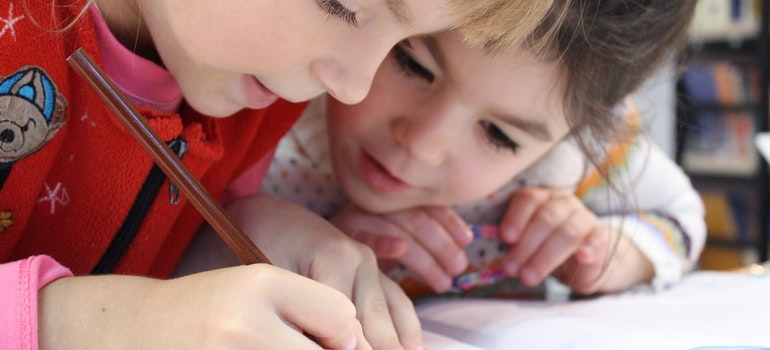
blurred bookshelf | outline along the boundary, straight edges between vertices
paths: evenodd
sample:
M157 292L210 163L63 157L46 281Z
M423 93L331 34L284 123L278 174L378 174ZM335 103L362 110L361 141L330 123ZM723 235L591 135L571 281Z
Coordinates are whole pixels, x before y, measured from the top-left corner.
M685 58L686 67L677 84L677 145L675 155L677 161L691 178L704 201L708 234L706 246L700 262L702 269L726 270L768 259L768 203L770 199L767 164L760 156L754 145L754 135L768 130L768 75L770 69L768 22L769 0L698 0L695 17L689 30L689 42Z

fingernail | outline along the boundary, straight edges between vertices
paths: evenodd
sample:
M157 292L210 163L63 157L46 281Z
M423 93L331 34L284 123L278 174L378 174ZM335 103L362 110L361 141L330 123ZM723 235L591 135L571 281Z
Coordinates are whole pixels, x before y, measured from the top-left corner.
M474 237L474 234L471 228L470 227L466 227L464 231L465 238L465 242L462 243L467 244L465 245L469 244L473 241Z
M518 233L516 229L512 227L509 227L504 230L503 229L501 233L502 237L501 238L506 242L511 243L515 242L518 238Z
M463 272L467 267L468 262L466 257L464 253L460 253L454 258L450 264L449 269L450 269L449 273L453 275L457 275Z
M436 290L436 291L440 293L444 292L448 290L452 287L453 279L447 276L442 276L437 282L438 284Z
M581 248L582 256L582 260L585 261L591 261L595 255L595 249L591 246L585 246Z
M343 345L343 349L348 350L355 350L355 349L357 345L357 340L354 333L350 333L345 342Z
M519 277L526 285L531 286L535 285L538 281L537 282L538 277L534 271L532 269L528 268L523 268Z
M515 261L511 260L510 261L506 261L504 265L505 267L506 273L510 276L516 276L518 273L519 268L519 264Z

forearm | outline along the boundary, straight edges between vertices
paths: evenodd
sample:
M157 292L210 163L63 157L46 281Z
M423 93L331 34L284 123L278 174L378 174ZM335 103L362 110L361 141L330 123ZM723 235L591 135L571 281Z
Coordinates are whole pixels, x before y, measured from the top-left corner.
M630 153L625 167L612 179L612 183L621 188L621 193L598 191L588 193L581 198L591 210L595 212L605 224L623 233L653 265L654 276L650 283L657 289L661 289L679 281L684 273L693 268L697 261L705 240L704 209L700 198L687 177L676 164L655 145L645 138L640 137L636 146L638 151Z
M141 315L141 304L145 294L158 281L138 277L109 275L111 276L96 276L64 278L53 282L41 290L39 301L39 337L40 349L79 349L90 348L133 349L142 347L142 333L134 327L137 320L141 325L153 322L150 318Z

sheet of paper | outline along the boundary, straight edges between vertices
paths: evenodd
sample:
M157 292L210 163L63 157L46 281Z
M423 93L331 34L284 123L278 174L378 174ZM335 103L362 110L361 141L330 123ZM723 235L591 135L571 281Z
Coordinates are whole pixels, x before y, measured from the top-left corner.
M645 289L589 300L563 302L453 299L437 299L418 304L418 312L427 335L431 334L427 341L433 350L458 349L624 349L691 349L710 346L750 346L770 348L770 274L757 275L711 272L696 272L687 277L676 287L658 293ZM436 334L464 344L469 348L461 347L444 339L433 341Z

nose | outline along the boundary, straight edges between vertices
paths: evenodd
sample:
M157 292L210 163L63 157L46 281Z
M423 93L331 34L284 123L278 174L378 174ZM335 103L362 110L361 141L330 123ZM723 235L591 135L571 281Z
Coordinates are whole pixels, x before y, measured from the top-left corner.
M462 126L449 107L445 104L444 108L428 108L422 109L412 116L395 118L391 124L391 134L394 140L412 157L431 166L437 166L443 163L450 153L453 146L461 143Z
M3 129L0 133L0 142L5 143L10 143L14 141L15 139L15 134L12 130L8 129Z
M340 49L334 57L323 58L313 62L311 69L313 74L333 97L339 101L348 104L355 104L362 101L368 93L377 70L387 54L395 43L371 42L365 45L350 47L345 50Z

